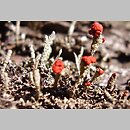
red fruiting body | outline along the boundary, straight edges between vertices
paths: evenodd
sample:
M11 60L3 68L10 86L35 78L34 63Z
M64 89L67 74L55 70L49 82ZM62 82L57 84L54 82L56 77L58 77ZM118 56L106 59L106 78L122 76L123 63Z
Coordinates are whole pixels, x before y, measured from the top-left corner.
M52 64L52 69L54 73L58 74L62 73L61 72L64 68L64 64L62 60L58 59L58 61L57 59L53 65Z
M105 72L100 68L97 69L98 75L101 75Z
M91 63L91 61L89 57L87 56L83 56L82 59L83 62L87 64L86 65L92 64Z
M106 38L102 38L102 42L103 44L106 40Z
M85 86L91 86L91 82L87 81L86 83L85 81Z
M96 62L96 58L92 56L89 56L91 60L92 63L95 63Z
M91 63L95 63L96 62L96 58L92 56L84 56L83 55L82 60L86 65L90 65Z
M99 23L98 22L94 22L91 27L90 31L89 32L90 35L94 35L92 36L96 38L100 36L101 33L102 35L103 30L103 26Z

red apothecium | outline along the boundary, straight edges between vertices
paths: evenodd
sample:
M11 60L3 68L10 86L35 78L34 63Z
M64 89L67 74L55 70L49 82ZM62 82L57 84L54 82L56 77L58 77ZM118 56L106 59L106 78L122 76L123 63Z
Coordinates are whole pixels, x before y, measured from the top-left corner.
M103 26L99 23L98 22L94 22L92 25L90 31L89 29L89 34L92 35L94 35L92 36L96 38L99 37L101 33L102 35L103 30Z
M106 38L102 38L102 42L103 44L106 40Z
M102 75L104 72L105 71L100 68L97 68L98 75Z
M85 81L85 86L91 86L91 82L87 81L86 83Z
M57 59L52 66L52 69L54 73L58 74L62 73L61 72L64 68L64 64L62 60L58 59Z
M84 56L83 55L82 60L86 65L90 65L91 63L95 63L96 62L96 58L92 56Z

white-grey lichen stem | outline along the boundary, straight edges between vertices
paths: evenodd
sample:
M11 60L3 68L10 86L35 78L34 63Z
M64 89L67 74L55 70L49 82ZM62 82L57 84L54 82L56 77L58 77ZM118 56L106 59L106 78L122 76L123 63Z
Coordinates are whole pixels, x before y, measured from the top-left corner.
M72 22L69 28L68 32L68 36L70 36L71 37L74 31L76 23L76 21L72 21Z
M109 79L106 87L111 93L113 91L115 87L115 83L117 78L117 76L114 72Z
M4 72L3 71L3 75L4 85L5 91L9 89L9 84L10 80L8 76L8 73Z
M79 76L80 74L80 65L78 57L75 52L74 54L73 52L75 59L76 66L77 68Z
M31 57L31 58L33 62L34 66L33 70L29 73L30 80L32 84L34 84L37 90L37 98L38 98L42 95L40 83L41 77L40 78L40 73L38 67L39 61L41 57L41 54L39 54L35 59L35 51L32 44L30 45Z
M83 65L81 61L81 69L80 67L81 71L79 72L81 72L77 82L75 85L75 88L79 87L77 86L83 83L85 77L87 77L87 79L90 79L90 65L86 66Z
M16 21L16 43L20 42L19 41L20 29L20 21Z
M77 69L78 71L79 76L81 72L80 71L81 58L82 58L84 51L84 47L81 47L80 53L77 57L76 53L74 53L75 60Z
M104 93L107 98L112 102L116 101L114 99L107 90L104 90Z
M62 53L62 49L60 49L58 55L56 57L54 63L58 58L59 60Z
M92 77L90 82L93 82L94 83L99 80L99 75L97 71L96 71L93 77Z
M35 86L37 89L38 97L42 95L40 84L40 78L41 80L40 75L39 69L35 69L33 72L33 77L34 75L33 79L34 77Z
M90 79L90 65L87 66L87 68L86 66L83 74L83 78L87 77L87 79Z
M40 61L41 55L42 54L38 54L35 61L35 68L37 69Z
M12 54L12 50L8 50L7 55L5 58L4 64L2 70L1 69L2 73L6 71L5 70L9 61Z
M36 88L36 98L39 99L39 97L43 95L41 91L41 86L40 85L41 79L39 69L35 69L29 73L29 77L32 85L33 84L34 84Z
M31 58L33 62L34 66L35 64L35 52L32 44L30 44L30 46Z
M103 91L99 86L98 88L99 90L104 93L104 94L110 102L115 103L115 98L113 98L109 92L105 89Z
M31 83L31 84L35 84L34 81L33 76L33 72L31 71L29 72L29 76Z
M91 45L91 55L93 56L98 49L101 44L103 43L102 38L103 38L101 34L99 38L94 38L93 41Z
M51 44L52 46L54 39L55 41L56 35L55 37L55 33L54 30L50 36L45 35L45 39L43 52L41 56L41 66L45 68L46 68L46 64L49 58L51 53L52 53L52 51Z
M4 65L3 63L3 68L1 70L1 76L4 82L4 85L5 91L8 90L10 80L9 79L7 71L6 73L5 70L9 62L10 58L12 54L12 50L8 50L7 55L5 58Z

